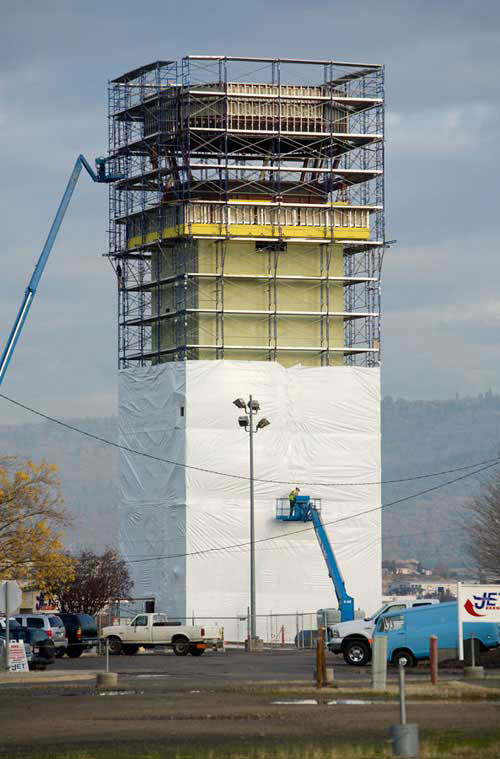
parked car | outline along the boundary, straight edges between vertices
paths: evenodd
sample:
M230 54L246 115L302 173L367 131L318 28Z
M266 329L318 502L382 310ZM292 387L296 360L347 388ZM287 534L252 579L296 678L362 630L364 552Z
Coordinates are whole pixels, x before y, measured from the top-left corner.
M409 609L384 615L379 618L375 632L375 636L385 635L387 639L387 661L396 665L401 662L406 666L414 666L421 660L429 659L429 639L432 634L437 636L439 649L458 650L458 640L457 602L446 602L433 606ZM500 623L468 622L463 624L463 634L464 640L474 636L475 641L479 642L480 650L486 650L497 647L500 641Z
M28 628L43 629L46 633L47 637L52 639L55 647L56 657L59 658L63 656L68 645L68 641L64 625L60 617L54 614L43 614L16 614L14 618L21 625Z
M54 663L55 659L55 649L53 641L47 635L44 629L28 628L24 627L17 622L18 621L11 617L9 625L9 633L10 639L24 642L28 666L30 670L45 670L47 666ZM6 627L5 618L0 619L0 638L5 642L6 632Z
M392 611L397 611L415 607L434 605L438 603L438 599L413 599L399 600L387 603L370 616L363 619L357 619L349 622L337 623L328 628L328 636L327 647L334 654L342 653L346 663L355 666L361 666L367 664L371 658L371 644L375 627L381 616Z
M63 622L66 632L68 643L65 651L70 658L78 658L84 651L97 646L99 642L98 637L97 624L95 619L92 615L77 613L64 613L62 612L57 615Z

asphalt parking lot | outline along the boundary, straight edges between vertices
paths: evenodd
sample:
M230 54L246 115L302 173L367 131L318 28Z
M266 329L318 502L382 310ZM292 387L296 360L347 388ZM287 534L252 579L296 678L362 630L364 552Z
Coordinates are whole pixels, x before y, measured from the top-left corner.
M206 652L202 657L176 656L171 652L113 656L109 657L109 670L119 673L121 678L133 680L141 675L164 680L171 680L186 686L198 683L202 680L204 684L218 684L240 682L291 681L309 684L313 681L315 665L315 651L288 649L277 649L256 653L249 653L236 649L228 649L224 652ZM346 664L340 656L327 654L326 663L328 667L333 667L335 680L358 684L369 683L371 679L371 666L353 667ZM104 670L105 666L105 657L87 654L78 659L59 659L49 670L66 671ZM408 679L429 679L429 668L425 663L408 671ZM441 679L455 679L458 673L453 670L445 671L440 672ZM397 680L397 670L389 666L387 678Z
M288 649L249 653L229 648L225 653L206 652L202 657L179 657L169 652L110 657L110 670L119 673L118 685L108 690L95 688L95 677L80 683L75 675L105 670L105 657L87 654L78 659L60 659L47 672L64 673L66 677L47 682L8 682L0 685L0 734L6 757L40 758L43 749L43 759L90 757L94 748L116 750L112 757L145 756L150 749L162 748L162 756L179 759L178 749L195 750L189 757L240 756L239 747L296 746L300 743L311 747L354 740L365 745L386 746L389 725L397 722L399 712L395 692L384 700L372 701L370 687L371 667L348 667L340 657L327 656L327 665L334 664L335 684L320 693L312 686L316 652ZM499 671L490 671L485 689L475 701L427 703L419 699L408 704L408 713L429 735L441 731L459 731L459 737L497 739L500 700L487 700L487 690L496 684ZM408 683L420 681L428 689L429 668L422 665L408 671ZM461 679L462 673L442 671L442 680ZM398 673L391 667L388 682L394 682ZM89 749L89 755L77 752ZM220 753L225 746L229 753Z

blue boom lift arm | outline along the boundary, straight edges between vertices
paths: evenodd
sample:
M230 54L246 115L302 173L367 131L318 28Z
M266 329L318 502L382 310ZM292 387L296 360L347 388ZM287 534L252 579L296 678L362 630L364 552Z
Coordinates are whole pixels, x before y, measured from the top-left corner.
M110 183L122 178L121 176L114 176L107 173L106 158L100 157L95 160L96 172L91 166L83 155L79 155L74 166L50 230L46 241L24 294L22 302L0 360L0 386L4 378L18 340L23 328L41 278L78 180L82 169L85 168L92 180L97 183Z
M329 539L320 515L319 499L312 499L308 496L296 496L293 506L289 503L288 499L278 499L276 517L279 521L306 522L311 521L331 578L339 605L342 622L354 620L354 599L347 593L344 580Z

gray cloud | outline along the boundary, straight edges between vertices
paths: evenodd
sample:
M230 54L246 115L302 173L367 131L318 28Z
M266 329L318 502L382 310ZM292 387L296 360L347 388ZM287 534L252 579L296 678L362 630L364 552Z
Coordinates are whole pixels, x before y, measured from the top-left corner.
M107 149L106 80L156 58L178 58L189 52L315 57L385 62L387 67L388 136L387 149L387 206L389 235L400 241L387 257L384 275L384 389L389 393L413 397L448 396L458 392L477 392L494 383L499 366L495 282L499 277L497 215L499 139L498 89L500 5L494 0L471 3L467 0L359 2L314 0L306 5L295 0L246 3L223 0L214 7L197 0L182 4L153 0L144 7L128 0L78 2L21 0L2 9L3 40L0 49L0 145L2 233L0 344L4 341L75 158L80 151L92 158ZM63 416L110 414L116 409L115 283L101 254L106 250L107 208L106 192L83 175L2 391ZM23 417L2 402L2 421L16 421Z

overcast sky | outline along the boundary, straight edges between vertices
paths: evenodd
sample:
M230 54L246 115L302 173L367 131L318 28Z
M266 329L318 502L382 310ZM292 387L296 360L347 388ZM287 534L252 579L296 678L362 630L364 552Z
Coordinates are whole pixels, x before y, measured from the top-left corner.
M81 152L91 159L107 150L107 80L152 60L178 58L190 53L320 58L386 63L387 132L386 201L388 238L399 241L386 255L383 274L383 393L410 398L445 398L492 389L500 393L500 246L498 181L500 133L500 3L496 0L358 0L351 2L332 0L177 2L150 0L144 4L127 0L16 0L0 0L0 206L2 223L0 285L0 345L4 342L76 156ZM116 284L109 262L101 257L107 248L107 191L82 176L1 392L61 417L110 415L116 413ZM0 423L31 422L32 418L0 400Z

